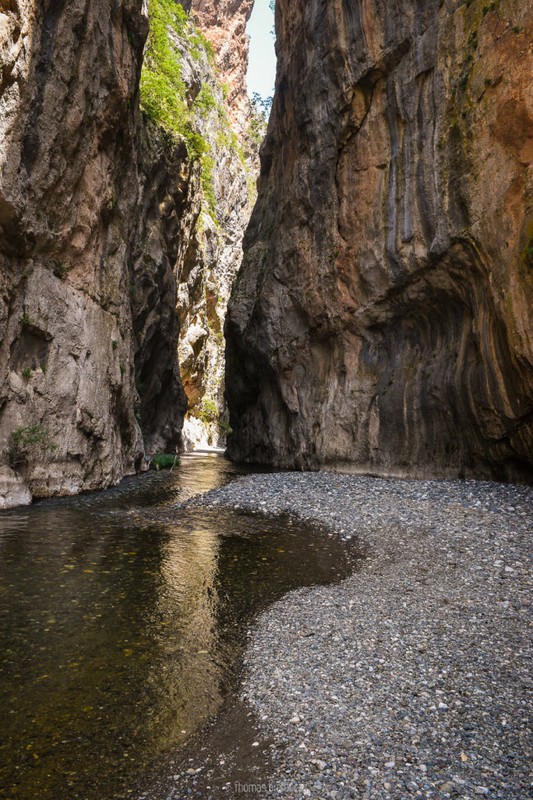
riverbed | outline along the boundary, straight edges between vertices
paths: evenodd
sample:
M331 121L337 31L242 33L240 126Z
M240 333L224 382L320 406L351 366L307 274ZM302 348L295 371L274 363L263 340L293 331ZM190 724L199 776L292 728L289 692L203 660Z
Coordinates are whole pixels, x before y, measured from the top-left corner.
M478 481L400 480L320 472L251 475L191 502L204 507L293 516L310 525L320 524L349 542L356 538L365 555L355 572L339 584L302 589L288 594L256 618L246 653L240 699L257 721L256 741L265 742L270 764L232 782L214 765L193 775L182 770L176 781L177 793L162 797L239 798L246 783L247 791L274 800L408 800L412 798L520 800L529 796L531 783L533 704L532 700L531 571L533 552L533 488L525 486ZM218 763L227 759L221 746ZM202 768L201 756L190 764Z
M340 536L331 536L285 515L274 518L232 510L182 506L187 499L224 485L247 472L217 455L186 455L177 469L130 479L106 492L44 502L0 514L0 694L3 719L0 746L0 785L3 797L26 800L117 800L136 796L136 789L154 769L166 769L210 718L236 703L242 653L250 620L287 592L303 586L338 582L350 574L357 559L356 547L348 548Z

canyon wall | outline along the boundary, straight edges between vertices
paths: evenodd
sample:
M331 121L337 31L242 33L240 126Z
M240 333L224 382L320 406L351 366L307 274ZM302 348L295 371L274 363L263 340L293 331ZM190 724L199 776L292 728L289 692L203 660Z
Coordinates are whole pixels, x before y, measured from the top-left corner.
M226 300L240 259L242 234L249 212L249 174L245 155L228 121L220 75L216 75L212 49L177 3L97 0L5 0L0 9L0 508L42 497L102 488L146 467L148 453L175 452L182 443L183 418L189 405L199 407L209 391L208 402L197 423L208 436L221 438L223 347L222 327ZM162 116L171 95L181 118L181 128ZM183 359L184 382L192 398L186 396L180 375L178 348ZM148 8L156 37L149 38ZM170 74L176 86L165 83Z
M0 92L0 343L0 450L3 464L0 468L0 504L106 486L140 467L143 456L142 437L134 414L133 344L127 252L134 232L138 189L135 168L136 96L147 25L139 0L116 3L83 0L44 2L20 0L1 4L0 22L2 69Z
M231 299L226 328L228 397L233 434L228 441L233 459L305 469L329 465L382 474L492 477L530 480L533 476L533 84L533 6L531 1L437 0L277 0L278 72L272 116L262 153L258 200L245 240L245 258Z
M258 169L258 143L253 134L254 113L247 96L245 83L248 53L246 23L252 9L253 0L234 0L214 3L194 0L189 4L191 21L180 31L180 25L174 25L171 41L179 61L179 69L188 101L187 113L196 138L192 144L199 149L200 182L196 196L195 215L187 235L181 237L181 245L174 271L177 283L177 311L179 320L178 351L181 376L188 403L188 412L183 425L183 444L185 449L224 445L228 426L224 395L224 366L225 346L223 328L229 296L242 256L242 241L255 197L255 179Z
M193 0L189 0L189 7L198 26L213 45L217 68L227 89L226 104L232 125L246 140L250 109L250 105L247 93L246 80L248 64L248 38L246 27L253 9L254 0Z

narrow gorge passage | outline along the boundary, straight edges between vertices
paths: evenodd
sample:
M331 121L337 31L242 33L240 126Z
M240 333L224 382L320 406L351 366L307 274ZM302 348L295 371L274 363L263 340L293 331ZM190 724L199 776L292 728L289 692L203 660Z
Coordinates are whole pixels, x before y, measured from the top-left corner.
M301 469L344 468L384 475L466 477L531 481L533 445L531 131L532 1L412 3L280 0L275 4L278 65L274 100L264 142L265 121L246 97L247 25L254 2L149 0L148 11L141 1L56 4L22 0L2 10L0 237L0 507L109 486L146 467L153 455L226 442L232 459Z
M261 794L273 800L473 800L522 800L530 789L531 647L530 637L533 428L533 0L0 0L0 697L4 714L0 748L0 794L11 800L216 800ZM248 24L260 7L275 15L275 91L250 102Z

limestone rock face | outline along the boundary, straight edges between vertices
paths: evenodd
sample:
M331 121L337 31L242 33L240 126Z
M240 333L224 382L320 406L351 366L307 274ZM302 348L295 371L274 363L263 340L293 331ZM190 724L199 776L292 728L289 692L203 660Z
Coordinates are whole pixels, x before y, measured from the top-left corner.
M177 311L177 285L182 268L184 254L199 214L201 198L198 164L189 158L185 143L172 141L159 127L146 122L141 129L139 153L139 204L136 216L137 223L130 257L132 288L132 315L135 349L135 379L139 400L137 412L143 435L145 448L148 453L175 452L182 444L181 433L188 402L182 385L177 354L180 321Z
M246 26L253 10L254 0L189 0L188 6L199 27L213 46L217 66L228 89L226 103L232 123L238 131L244 132L249 112L249 103L246 87L246 76L248 64L248 37L246 31Z
M8 466L6 465L0 467L0 510L18 505L28 505L31 501L31 494L23 478Z
M533 2L502 0L498 3L443 1L277 0L277 26L279 61L275 100L262 158L259 198L245 240L245 258L230 305L226 329L228 397L233 430L228 449L234 459L305 468L339 464L382 474L481 476L530 480L533 474L533 92L532 76Z
M136 151L136 96L147 25L140 0L112 4L105 0L19 1L0 5L0 42L2 66L0 97L0 452L16 473L16 481L8 472L3 481L17 486L14 503L21 498L20 478L34 497L69 493L106 486L140 467L143 454L142 436L134 414L133 344L127 255L134 229L138 189L134 155Z
M248 134L250 104L246 94L245 77L248 47L245 26L252 4L246 0L230 3L192 3L191 18L201 36L213 42L213 56L209 47L199 47L195 35L187 36L187 30L172 36L173 45L179 54L181 73L191 105L195 129L202 138L206 152L200 167L200 180L189 192L194 201L186 218L174 267L177 290L177 312L179 320L178 357L182 382L187 397L188 411L183 428L183 445L185 449L224 445L227 423L224 395L224 347L223 326L232 286L242 258L242 239L250 217L254 178L258 168L257 145ZM204 95L210 102L198 102Z
M222 440L224 342L222 327L229 290L240 261L242 234L250 213L246 162L227 118L222 87L202 39L189 20L169 32L171 52L181 72L184 108L190 109L190 136L203 144L201 158L181 132L165 130L139 111L139 84L144 47L148 33L147 4L138 0L110 3L106 0L63 2L23 0L0 4L0 504L1 508L39 497L103 488L144 467L145 453L174 452L183 444L182 425L189 404L197 413L195 435L217 444ZM183 391L178 356L183 358L183 377L189 397ZM207 28L217 20L206 14ZM229 28L235 22L226 8Z

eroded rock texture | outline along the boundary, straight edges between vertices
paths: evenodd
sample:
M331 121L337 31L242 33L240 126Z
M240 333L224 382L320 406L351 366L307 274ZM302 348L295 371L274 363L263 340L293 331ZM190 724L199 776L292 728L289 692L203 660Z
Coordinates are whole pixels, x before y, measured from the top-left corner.
M231 283L240 262L242 234L250 212L247 168L224 109L223 90L202 40L189 22L179 30L169 30L172 56L179 67L186 104L191 110L191 129L206 149L200 159L178 131L164 130L139 111L139 77L148 27L146 2L20 0L0 2L0 507L29 502L32 498L106 487L146 464L145 453L174 452L182 445L182 423L189 403L197 412L198 437L222 440L223 317ZM189 399L181 385L179 356Z
M147 21L141 12L141 0L126 0L122 3L81 0L20 0L0 4L0 38L2 69L0 84L0 381L0 451L4 465L0 493L9 500L10 486L19 498L21 481L34 497L104 487L139 468L143 453L142 437L134 414L133 345L127 253L134 230L138 189L135 165L136 97Z
M230 305L227 327L227 379L232 428L229 449L232 458L299 467L342 465L383 474L463 475L531 479L533 472L533 249L533 100L532 73L533 6L530 0L473 1L277 0L277 22L279 60L276 93L267 140L263 149L259 199L246 237L244 263Z
M183 422L188 403L182 384L177 353L180 324L177 308L177 281L183 265L184 253L199 215L201 201L199 165L188 157L186 143L174 141L157 126L145 122L141 130L138 167L140 200L136 216L137 221L130 260L132 269L131 280L132 311L135 351L135 380L138 397L137 416L142 430L145 448L148 453L175 452L180 447Z
M246 26L253 10L254 0L188 0L187 5L199 27L213 45L218 69L227 88L226 104L233 124L240 133L245 133L249 110L249 103L246 87L246 76L248 64L248 50L249 46Z
M187 398L189 412L183 425L183 443L186 449L225 444L227 414L224 398L224 372L225 346L223 328L229 296L242 258L242 240L251 212L255 178L258 170L257 145L247 132L251 111L245 85L248 45L245 26L253 4L251 0L213 3L193 0L190 19L213 46L213 55L198 52L198 48L187 46L186 38L172 37L179 54L181 72L189 97L200 99L208 91L209 104L192 103L195 125L205 144L207 156L202 163L203 174L196 192L195 216L187 234L181 237L182 243L175 266L178 294L177 310L180 322L178 354L182 381Z

